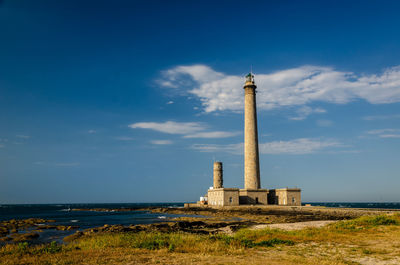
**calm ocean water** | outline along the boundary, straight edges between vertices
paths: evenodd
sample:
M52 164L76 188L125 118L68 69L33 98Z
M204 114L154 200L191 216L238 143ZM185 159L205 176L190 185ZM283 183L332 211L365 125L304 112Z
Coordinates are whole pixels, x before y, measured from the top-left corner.
M153 206L158 207L183 207L183 203L125 203L113 204L35 204L13 205L0 205L0 221L14 219L40 218L47 219L51 219L56 221L55 225L75 225L79 226L79 230L95 227L102 226L106 224L120 224L124 225L137 224L146 224L169 221L173 218L183 216L191 216L189 215L180 215L160 213L151 213L147 211L110 212L108 211L101 212L93 211L69 211L69 209L78 208L92 209L97 208L113 209L118 208L140 208ZM370 208L393 209L400 209L400 203L348 203L344 202L326 203L318 203L314 202L309 204L316 206L336 207L357 208ZM55 241L62 242L62 238L75 232L77 230L69 231L46 230L39 235L38 243Z
M342 208L363 208L384 209L400 209L400 202L386 202L382 203L370 202L365 203L349 202L326 202L324 203L320 202L316 202L308 203L306 202L302 204L310 204L313 206L337 207Z
M79 208L91 209L98 208L114 209L117 208L140 208L152 206L161 207L183 207L183 203L153 203L149 204L143 203L124 203L122 204L35 204L13 205L0 205L0 221L16 219L38 218L55 220L56 222L50 224L70 226L79 226L79 230L102 226L106 224L120 224L124 225L137 224L146 224L169 221L172 218L183 216L182 215L159 213L152 213L145 211L112 212L82 211L71 211L68 209ZM61 242L62 238L75 232L77 230L68 231L44 230L37 241L37 243L41 243L54 241Z

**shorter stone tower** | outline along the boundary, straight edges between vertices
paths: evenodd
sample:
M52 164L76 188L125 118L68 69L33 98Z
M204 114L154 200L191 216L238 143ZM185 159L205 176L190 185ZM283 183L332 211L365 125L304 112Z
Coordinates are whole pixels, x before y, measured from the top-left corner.
M208 205L220 207L221 206L239 206L239 188L223 188L223 169L222 162L214 162L213 167L213 186L208 190L207 197Z
M222 162L214 162L213 169L213 187L214 189L223 188L223 171Z

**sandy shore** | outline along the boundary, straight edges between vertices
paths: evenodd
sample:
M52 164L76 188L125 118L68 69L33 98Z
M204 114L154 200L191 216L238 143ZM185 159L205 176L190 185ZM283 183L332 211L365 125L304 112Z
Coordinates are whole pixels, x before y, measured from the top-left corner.
M332 220L329 220L325 221L311 221L305 222L287 223L267 224L254 225L249 228L252 229L256 230L268 228L273 229L280 229L289 231L294 230L298 230L306 228L319 228L332 223L337 222Z

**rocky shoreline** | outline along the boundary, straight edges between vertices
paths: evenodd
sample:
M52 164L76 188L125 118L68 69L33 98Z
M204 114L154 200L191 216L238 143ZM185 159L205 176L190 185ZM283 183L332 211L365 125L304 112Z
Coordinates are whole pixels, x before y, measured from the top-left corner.
M146 209L135 209L138 210L147 210L156 213L181 214L186 215L196 215L209 217L208 219L216 221L221 220L237 220L248 221L261 224L288 223L311 221L336 220L346 220L355 218L366 215L371 215L392 214L400 211L400 210L386 209L378 209L342 208L335 208L308 206L289 207L287 206L242 206L238 207L228 207L220 208L202 207L168 208L153 207Z
M115 225L105 225L102 227L91 228L83 231L78 231L74 234L63 239L67 242L83 236L89 236L98 233L133 232L147 231L150 232L183 232L199 234L233 233L241 228L250 227L260 225L287 223L322 221L333 221L353 219L365 215L380 215L380 214L397 212L396 210L378 209L361 209L339 208L313 207L280 207L268 206L266 207L251 206L247 207L216 208L200 207L181 208L175 207L164 208L162 207L134 208L126 208L106 209L102 208L86 209L71 209L77 211L102 211L106 212L131 211L147 211L155 213L181 214L184 215L195 215L200 217L183 217L171 219L167 222L145 225L133 225L129 226Z
M40 234L44 230L52 229L56 230L65 231L74 230L79 228L79 226L70 226L56 225L50 224L55 222L55 220L49 220L38 218L30 218L19 220L13 219L6 221L0 222L0 242L21 242L28 241L39 238Z
M107 225L80 230L78 226L71 226L55 225L53 220L49 220L34 218L22 220L12 220L0 222L0 242L11 243L28 241L37 239L42 231L48 229L68 231L78 230L73 234L69 235L64 238L65 243L83 236L89 236L98 233L103 233L130 232L134 233L143 231L150 232L161 232L165 233L176 232L182 232L200 234L232 233L241 228L264 225L305 222L328 221L333 221L353 219L365 215L393 214L399 210L375 209L361 209L339 208L311 207L247 206L249 207L233 207L216 209L207 207L173 208L152 207L144 208L121 208L109 209L105 208L79 209L72 209L72 211L124 212L129 211L144 211L156 213L161 213L185 215L191 215L196 217L181 217L168 219L164 222L152 224L140 225Z

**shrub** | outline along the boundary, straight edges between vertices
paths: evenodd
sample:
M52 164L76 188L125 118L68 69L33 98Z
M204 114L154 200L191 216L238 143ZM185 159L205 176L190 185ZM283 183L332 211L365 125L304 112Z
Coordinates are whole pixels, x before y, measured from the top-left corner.
M22 253L26 253L28 250L29 246L28 242L21 242L23 243L18 243L17 248L17 252Z
M62 249L62 245L61 245L54 241L50 242L52 243L46 245L42 248L38 250L38 252L45 253L49 253L51 254L60 252Z

